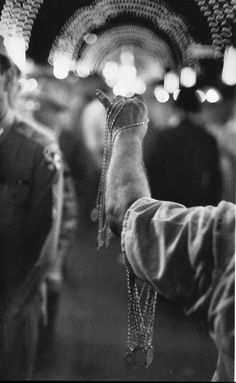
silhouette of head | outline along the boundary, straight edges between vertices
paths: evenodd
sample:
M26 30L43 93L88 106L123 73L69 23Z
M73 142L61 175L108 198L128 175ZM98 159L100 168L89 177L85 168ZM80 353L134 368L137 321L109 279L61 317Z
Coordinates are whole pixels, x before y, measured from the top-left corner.
M180 109L186 112L195 113L199 112L200 110L200 102L197 96L194 88L182 88L180 91L180 92L176 101L176 106Z

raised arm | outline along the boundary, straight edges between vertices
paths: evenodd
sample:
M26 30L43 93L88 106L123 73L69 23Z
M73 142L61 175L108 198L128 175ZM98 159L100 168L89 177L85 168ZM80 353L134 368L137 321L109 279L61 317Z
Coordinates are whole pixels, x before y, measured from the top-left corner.
M147 108L142 98L138 96L128 99L118 96L112 100L100 90L96 92L99 99L110 114L110 119L107 121L113 121L121 105L122 109L118 114L114 124L113 133L113 147L112 154L106 178L106 191L105 206L107 219L111 229L115 234L120 235L121 233L124 216L130 205L138 199L145 196L149 198L150 194L149 187L143 164L143 158L142 147L144 138L148 128L148 121Z

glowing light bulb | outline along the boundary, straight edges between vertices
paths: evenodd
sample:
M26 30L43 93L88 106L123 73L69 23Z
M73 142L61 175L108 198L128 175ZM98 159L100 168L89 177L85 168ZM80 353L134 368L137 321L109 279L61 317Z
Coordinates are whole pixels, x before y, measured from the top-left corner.
M76 69L77 75L82 78L85 78L89 76L90 74L90 69L88 65L84 62L78 62Z
M18 66L20 70L24 72L25 71L26 63L26 53L25 55L26 46L25 41L23 37L8 37L4 39L4 44L6 48L8 54L16 65Z
M159 86L155 88L154 93L155 96L158 102L162 103L166 103L169 99L169 93L161 86Z
M140 94L141 94L145 93L146 89L146 85L144 81L142 79L136 78L134 86L135 93Z
M233 47L228 47L230 48L226 48L224 56L224 61L222 73L222 81L227 85L231 86L236 85L236 49Z
M125 65L125 64L130 65L132 65L134 62L134 57L133 53L128 50L123 50L120 55L120 59L122 64Z
M181 69L180 76L180 81L181 85L188 88L193 87L196 83L197 78L196 73L192 68L188 67L185 67Z
M118 76L117 81L114 87L113 88L113 92L115 95L119 95L129 97L133 96L136 91L137 77L136 78L137 71L134 65L126 64L121 64L119 67L118 72Z
M118 77L118 72L119 68L117 63L112 61L109 61L105 63L102 73L103 77L104 77L107 84L112 87L116 84Z
M35 68L35 64L33 60L28 58L26 61L25 70L25 74L28 74L34 72Z
M167 72L164 77L164 87L167 92L173 94L179 87L179 78L177 74L173 72Z
M68 57L63 55L57 55L59 56L55 57L53 64L53 73L56 78L60 79L64 79L68 76L70 68L70 61Z
M134 80L136 76L137 70L136 72L136 68L132 65L126 64L119 66L119 75L118 73L119 80L125 83L128 83Z
M207 90L206 95L206 100L210 103L216 103L220 101L221 97L220 93L218 92L219 91L213 88L211 88Z

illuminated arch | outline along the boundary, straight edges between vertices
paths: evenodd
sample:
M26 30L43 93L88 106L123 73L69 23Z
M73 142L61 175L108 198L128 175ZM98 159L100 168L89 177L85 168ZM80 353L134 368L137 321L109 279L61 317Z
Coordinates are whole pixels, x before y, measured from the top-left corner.
M114 56L119 53L122 47L131 45L138 53L144 52L154 59L158 58L163 67L173 69L176 64L170 48L166 42L158 37L151 31L146 28L141 27L137 25L129 25L129 24L112 28L100 35L96 43L89 45L85 45L80 54L80 59L87 64L91 71L92 72L101 71L104 65L105 61L109 61ZM140 57L140 54L136 54L136 57Z
M163 0L156 1L146 0L141 1L137 0L121 0L118 2L115 0L97 0L95 4L78 10L74 14L65 24L60 35L56 39L52 47L49 57L49 61L52 65L55 54L64 54L70 57L71 61L76 61L84 41L84 35L95 30L102 29L108 23L122 15L130 15L138 19L142 19L154 27L158 35L158 31L170 41L172 46L172 54L175 58L178 67L187 66L198 66L197 60L191 57L188 53L187 47L195 42L189 33L189 29L183 18L172 11Z

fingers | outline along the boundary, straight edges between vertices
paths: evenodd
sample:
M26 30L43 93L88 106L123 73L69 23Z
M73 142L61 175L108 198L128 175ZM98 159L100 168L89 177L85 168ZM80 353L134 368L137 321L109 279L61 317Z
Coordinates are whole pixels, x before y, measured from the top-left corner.
M148 114L147 113L147 108L144 100L142 96L136 94L132 97L131 98L127 98L122 96L117 96L112 99L100 89L96 89L96 95L100 102L102 103L106 110L110 117L111 113L115 113L119 105L123 102L124 102L126 106L130 105L131 108L136 106L137 109L138 107L137 116Z
M142 95L138 94L135 93L131 98L132 99L136 99L142 101L144 101L144 99Z
M96 91L96 95L102 104L104 105L105 109L108 109L109 105L110 107L111 100L102 90L98 89Z

